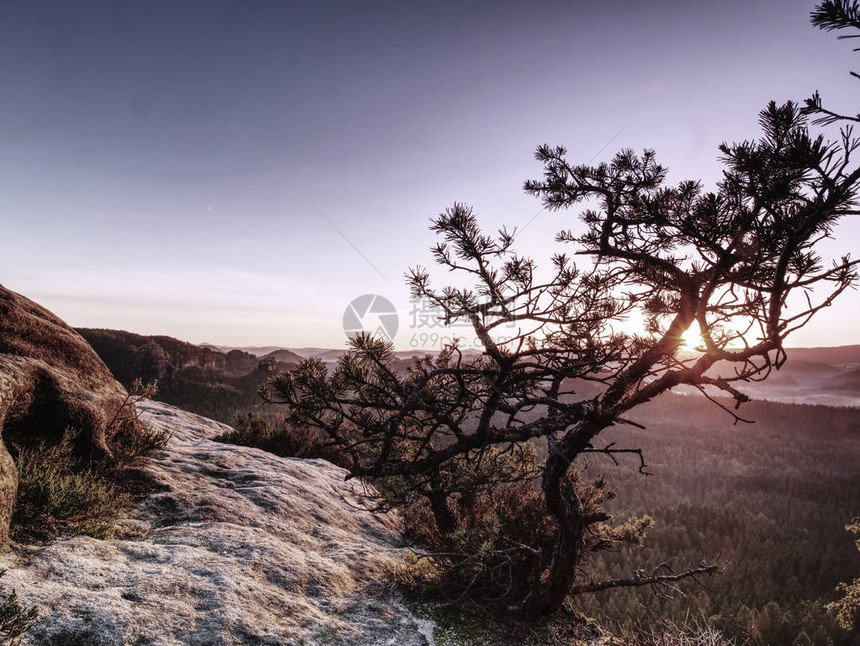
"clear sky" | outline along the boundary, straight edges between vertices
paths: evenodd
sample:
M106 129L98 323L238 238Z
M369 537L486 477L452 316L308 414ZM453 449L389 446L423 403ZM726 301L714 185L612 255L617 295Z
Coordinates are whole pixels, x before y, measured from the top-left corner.
M402 314L397 344L406 349L413 334L403 273L410 265L430 263L428 219L457 200L473 205L489 229L518 226L523 250L542 260L552 256L554 232L572 225L577 212L540 213L540 202L522 193L522 181L541 175L532 151L540 143L564 144L576 162L608 160L620 147L655 148L672 181L697 177L712 187L719 175L718 144L757 136L757 112L770 100L802 99L818 88L830 104L856 113L860 86L847 75L860 61L847 43L809 26L810 1L533 2L239 2L52 2L5 0L0 9L0 283L41 303L75 326L108 327L232 345L343 346L342 312L353 298L366 293L385 295ZM860 296L854 290L793 339L792 345L860 344ZM844 223L827 250L860 252L860 224Z

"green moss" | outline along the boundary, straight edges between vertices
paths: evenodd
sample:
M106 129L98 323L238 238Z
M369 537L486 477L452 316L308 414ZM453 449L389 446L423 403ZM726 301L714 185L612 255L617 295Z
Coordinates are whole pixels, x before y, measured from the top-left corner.
M490 628L490 622L485 615L467 611L452 605L415 603L408 606L416 617L434 622L433 638L436 646L483 646L486 642L487 634Z

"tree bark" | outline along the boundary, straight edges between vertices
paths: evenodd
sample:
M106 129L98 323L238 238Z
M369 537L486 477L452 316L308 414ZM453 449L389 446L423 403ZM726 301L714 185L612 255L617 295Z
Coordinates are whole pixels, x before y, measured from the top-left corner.
M542 486L546 509L558 524L557 536L549 561L548 575L538 580L534 592L518 612L522 619L529 621L552 614L561 608L573 586L578 565L583 556L585 533L589 523L583 505L576 492L574 483L567 477L568 471L574 460L594 437L606 424L590 421L581 424L567 433L560 442L549 441L549 453L543 475Z
M442 534L446 536L450 535L456 528L456 520L448 505L448 495L438 483L432 482L426 495L436 522L437 527Z
M561 608L571 588L582 553L584 533L586 526L582 504L575 491L573 483L566 478L569 463L563 454L555 451L548 459L542 482L546 508L558 523L557 537L548 559L550 564L547 578L538 577L535 590L518 612L522 619L530 621L553 613Z

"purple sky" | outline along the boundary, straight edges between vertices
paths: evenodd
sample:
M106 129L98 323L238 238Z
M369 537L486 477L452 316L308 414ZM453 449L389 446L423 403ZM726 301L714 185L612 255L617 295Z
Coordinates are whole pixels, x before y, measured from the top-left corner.
M719 175L717 144L757 136L756 115L768 100L802 99L818 88L829 103L856 112L859 86L847 74L860 60L847 43L808 25L812 2L557 2L30 2L0 1L0 223L2 227L1 283L43 304L74 325L118 328L232 345L343 346L343 310L354 297L370 292L387 296L402 313L397 345L407 349L413 334L403 273L412 264L429 264L427 220L456 200L473 205L488 229L518 226L523 250L544 261L554 252L553 234L574 224L576 211L547 214L520 187L541 172L531 153L539 143L564 144L577 162L606 160L621 147L654 147L673 179L700 178L711 187ZM794 346L860 343L860 298L854 290L793 339ZM860 224L844 223L828 252L859 251Z

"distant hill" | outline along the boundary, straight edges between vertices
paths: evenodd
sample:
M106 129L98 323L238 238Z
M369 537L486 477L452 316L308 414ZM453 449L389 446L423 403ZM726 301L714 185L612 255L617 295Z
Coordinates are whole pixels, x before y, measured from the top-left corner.
M779 370L773 370L765 382L771 386L786 385L790 386L804 384L808 382L818 382L822 379L832 377L843 373L845 371L837 367L823 363L800 360L791 357ZM717 362L707 374L714 376L730 377L735 374L735 368L732 364L725 362Z
M817 364L833 367L841 370L860 367L860 345L849 345L845 346L801 348L786 348L789 359L789 365L799 366L801 362L806 365ZM274 352L284 350L291 352L301 358L318 357L325 361L335 361L344 353L346 349L316 347L256 346L233 346L204 343L194 347L207 348L223 353L235 350L261 358ZM436 350L416 350L396 351L397 358L406 359L427 354L434 354ZM463 351L465 356L476 356L481 353L476 349L468 348Z
M303 357L290 350L284 349L278 349L266 354L262 358L264 359L273 360L280 363L297 364L304 359Z
M842 368L853 368L860 367L860 345L847 345L845 346L802 348L787 348L787 354L791 362L797 360L825 364Z
M235 423L237 415L260 407L259 388L267 378L279 370L290 370L307 357L319 357L331 371L345 351L341 349L310 347L292 349L275 346L258 346L236 347L206 343L198 345L163 335L147 336L120 330L80 328L78 332L86 339L120 382L127 387L137 378L147 382L158 380L159 389L156 399L226 423ZM415 358L429 353L421 350L397 351L394 366L396 370L406 370ZM475 350L465 350L465 356L478 356Z
M291 369L306 357L319 357L331 370L346 350L336 348L259 346L236 347L208 344L196 345L167 336L145 336L124 331L82 328L78 330L102 358L119 381L127 386L137 377L147 381L158 380L160 385L159 399L197 413L233 424L237 414L259 406L258 388L274 371ZM787 402L860 407L860 344L840 347L787 348L788 360L780 370L774 370L765 381L743 384L741 389L753 398ZM415 357L435 352L417 349L396 352L395 369L407 369ZM733 375L733 367L724 363L717 363L709 374L728 376ZM480 354L475 349L465 349L464 356L471 358Z
M300 358L316 357L326 362L335 362L343 355L346 350L333 348L313 347L289 348L281 346L232 346L204 343L197 347L212 349L224 353L235 350L262 358L278 351L285 351L290 352ZM415 349L416 350L396 351L396 356L400 359L409 359L430 354L436 354L438 350L429 349L425 350ZM472 348L463 350L464 356L474 357L482 353Z
M818 405L860 407L860 377L855 373L860 366L860 345L835 347L786 348L788 360L778 370L774 369L765 380L739 384L739 389L754 399ZM735 374L733 366L726 362L718 362L707 372L711 376L729 377ZM688 393L695 391L691 387L678 387L675 392Z
M265 355L278 350L283 349L281 346L250 346L246 347L236 346L218 345L207 343L201 343L198 347L209 348L224 353L235 350L250 354L257 357L262 357Z
M154 398L198 414L229 423L235 423L237 414L245 412L259 405L258 389L275 371L292 369L302 358L292 352L279 350L261 358L238 349L221 350L212 345L200 346L166 336L146 336L119 330L80 328L77 332L82 335L106 364L117 380L127 387L137 378L147 382L158 380L158 394Z
M145 336L125 331L102 329L80 328L76 331L83 336L111 369L115 377L122 383L129 382L138 377L147 381L168 379L175 373L192 367L218 374L240 376L254 370L259 362L253 355L236 350L222 352L209 347L199 346L167 336Z
M303 358L316 357L323 359L325 361L335 361L346 351L343 349L338 349L311 347L307 347L303 348L291 348L290 350Z
M860 369L853 369L830 378L825 382L825 386L837 391L844 391L856 393L860 392Z

